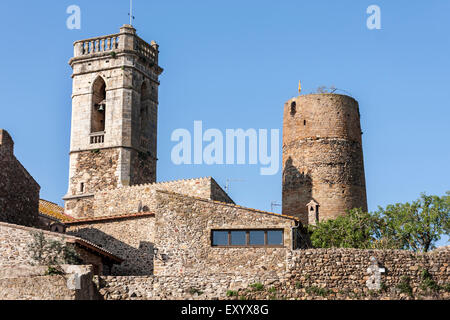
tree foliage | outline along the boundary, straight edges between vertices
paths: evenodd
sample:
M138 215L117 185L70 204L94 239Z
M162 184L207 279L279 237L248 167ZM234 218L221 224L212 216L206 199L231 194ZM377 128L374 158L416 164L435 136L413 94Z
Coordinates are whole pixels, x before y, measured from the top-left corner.
M80 258L78 254L75 249L71 246L64 243L60 241L54 240L49 240L45 238L43 232L35 232L33 235L33 240L28 247L28 251L31 258L37 265L58 266L62 264L73 264L75 265L80 263Z
M428 196L423 193L419 199L410 203L389 205L384 209L380 207L376 214L383 222L380 228L380 233L385 237L391 240L399 248L426 252L434 248L434 244L445 234L449 234L450 209L449 194L447 191L447 195L442 197L434 196Z
M449 236L450 226L450 191L444 197L422 195L419 199L411 203L389 205L384 209L380 207L377 212L370 213L357 209L350 210L347 215L331 220L320 222L315 226L310 226L311 240L314 247L327 248L333 247L370 249L405 249L426 252L434 248L435 243L445 234Z
M316 226L311 226L309 231L312 231L311 240L314 247L327 248L335 247L350 248L360 248L365 249L370 247L376 236L376 223L377 225L376 217L359 209L351 209L346 216L341 216L333 220L328 220L323 222L319 222Z

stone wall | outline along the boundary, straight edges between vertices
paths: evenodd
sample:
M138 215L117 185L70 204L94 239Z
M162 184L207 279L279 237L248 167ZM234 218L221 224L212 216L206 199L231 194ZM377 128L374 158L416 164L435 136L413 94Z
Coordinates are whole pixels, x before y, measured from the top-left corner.
M293 218L245 208L232 204L182 195L160 190L152 190L153 185L147 185L106 191L108 198L120 203L127 204L121 199L140 195L136 190L150 189L143 193L152 202L146 202L144 198L139 198L143 207L150 206L149 212L122 215L111 205L112 210L105 216L67 222L67 233L87 240L125 260L120 266L114 266L110 273L114 275L131 275L138 276L155 274L170 276L182 274L213 274L217 273L246 274L257 272L275 274L286 269L286 254L292 246L292 232L291 227L295 227L298 222ZM228 248L212 247L211 240L212 229L283 229L284 246L276 247L250 247ZM211 195L211 179L200 179L158 184L158 189L163 187L170 189L186 187L185 192L196 191L206 197ZM158 254L154 258L154 248L158 249ZM123 191L113 196L119 190ZM222 194L216 190L216 194ZM126 212L122 207L122 212Z
M96 277L96 281L99 285L98 290L103 299L108 300L180 300L184 299L197 300L209 299L214 300L227 298L227 291L248 288L250 284L261 282L272 282L276 280L270 278L266 278L256 275L247 275L243 276L235 275L222 275L218 275L173 277L175 276L157 276L135 277L118 276Z
M445 247L425 254L399 250L322 249L300 250L291 251L286 257L287 265L285 272L278 275L257 273L251 274L231 275L220 273L213 275L190 275L184 274L180 277L170 276L134 277L99 277L99 291L103 298L109 300L136 299L235 299L352 299L380 299L384 300L395 299L450 299L450 247ZM378 268L385 268L380 274L380 289L369 289L367 283L374 274L367 271L373 264L372 256Z
M113 266L109 274L116 275L149 275L153 274L153 254L154 238L155 234L154 229L154 216L141 216L137 217L124 218L100 221L78 222L68 224L67 233L87 240L105 249L124 260L122 264Z
M0 129L0 222L5 222L29 226L41 226L38 218L39 206L39 198L40 186L16 158L14 155L14 143L7 131Z
M299 217L304 225L308 224L308 211L306 206L311 200L315 200L319 205L319 219L333 219L353 208L361 208L367 211L367 206L360 120L358 101L348 96L333 94L313 94L300 96L287 101L284 107L283 132L283 214L293 215Z
M27 266L3 267L0 271L0 300L95 300L100 299L93 281L93 274L91 266L72 266L67 265L61 267L65 274L63 275L46 275L47 267L31 267Z
M75 238L66 235L28 227L4 223L0 223L0 268L30 265L37 264L31 257L31 254L29 250L30 246L34 241L34 234L41 231L47 241L52 241L69 242ZM103 270L103 262L101 257L91 252L80 246L76 245L75 249L83 262L87 264L92 264L96 274L101 274Z
M154 212L156 209L155 191L160 190L169 191L186 195L232 203L232 201L228 196L210 176L205 178L192 179L164 182L142 185L138 185L119 188L111 190L103 190L95 193L93 208L91 215L96 217L129 214L138 212L139 206L144 211Z
M294 219L279 215L241 207L236 205L190 197L177 194L160 191L156 194L157 202L157 211L155 217L155 245L158 250L158 255L154 262L155 266L155 275L174 276L174 275L225 274L241 275L246 274L278 274L286 270L286 254L292 246L292 229L298 222ZM212 247L211 232L215 229L284 229L284 245L280 247L244 247L235 248Z

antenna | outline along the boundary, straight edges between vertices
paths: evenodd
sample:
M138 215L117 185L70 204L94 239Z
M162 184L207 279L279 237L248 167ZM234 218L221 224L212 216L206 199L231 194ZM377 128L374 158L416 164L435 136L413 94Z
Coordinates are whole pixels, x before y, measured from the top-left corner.
M130 0L130 13L128 14L130 17L130 25L132 25L132 21L136 18L133 15L133 0Z
M276 207L276 206L280 207L283 206L276 201L272 201L271 204L271 212L274 212L274 207Z
M228 193L230 189L230 182L243 182L246 180L240 179L226 179L225 191Z

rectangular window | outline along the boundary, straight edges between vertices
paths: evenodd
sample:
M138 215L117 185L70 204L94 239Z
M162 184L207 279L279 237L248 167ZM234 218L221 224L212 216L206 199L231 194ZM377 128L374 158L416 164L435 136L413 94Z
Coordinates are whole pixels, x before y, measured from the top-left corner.
M250 239L250 245L264 245L265 243L265 231L261 230L257 231L249 231Z
M227 247L282 247L284 243L283 230L281 229L253 229L251 230L212 230L211 237L212 246Z
M213 231L213 246L223 246L228 244L228 232L226 231Z
M246 245L246 232L244 231L231 231L231 245L239 245L241 246Z

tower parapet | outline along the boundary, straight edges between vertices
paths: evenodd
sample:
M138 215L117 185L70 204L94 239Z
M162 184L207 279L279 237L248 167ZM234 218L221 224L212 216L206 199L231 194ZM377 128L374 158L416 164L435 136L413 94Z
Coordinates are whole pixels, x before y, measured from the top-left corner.
M312 94L298 96L287 101L284 106L283 127L283 214L299 217L303 224L335 218L346 213L351 208L361 208L367 211L367 206L362 145L359 108L358 102L349 96L334 94Z

